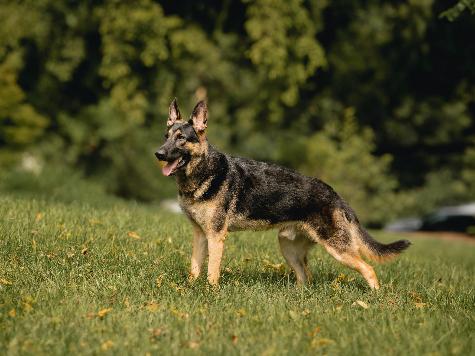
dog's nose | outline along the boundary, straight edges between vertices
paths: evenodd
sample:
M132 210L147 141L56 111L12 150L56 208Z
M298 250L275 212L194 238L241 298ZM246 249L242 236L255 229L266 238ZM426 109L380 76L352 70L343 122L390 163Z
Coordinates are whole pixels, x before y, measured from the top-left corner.
M156 152L155 153L155 157L156 155L157 159L161 161L165 161L166 160L166 156L165 151L164 149L160 149Z

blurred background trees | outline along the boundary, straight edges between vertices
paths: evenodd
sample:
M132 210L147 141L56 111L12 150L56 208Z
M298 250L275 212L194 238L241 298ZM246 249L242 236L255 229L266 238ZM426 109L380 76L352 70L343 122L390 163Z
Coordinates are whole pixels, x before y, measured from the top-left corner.
M210 108L210 140L222 151L277 162L325 179L353 204L364 222L376 225L394 217L426 212L437 205L475 200L475 55L473 1L437 1L429 0L385 1L260 0L182 1L5 0L0 3L0 181L4 189L37 189L49 194L60 191L67 195L85 182L90 189L148 202L175 195L173 180L161 177L152 154L162 141L169 100L176 96L184 112L188 112L197 99L208 98Z

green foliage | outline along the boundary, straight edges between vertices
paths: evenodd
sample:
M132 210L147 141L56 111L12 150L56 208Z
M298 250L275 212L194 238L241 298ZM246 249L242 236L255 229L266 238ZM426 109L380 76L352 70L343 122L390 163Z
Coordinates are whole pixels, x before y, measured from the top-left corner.
M91 204L102 204L105 202L116 202L120 200L107 194L103 185L89 180L85 180L78 171L58 164L48 164L44 167L40 168L44 163L31 156L22 156L22 166L10 170L0 175L0 194L3 195L8 192L21 196L39 198L66 203L70 203L76 201L87 201Z
M18 147L22 148L41 137L49 121L46 117L37 112L33 106L26 100L26 95L18 83L18 73L23 64L22 61L21 50L6 54L0 63L0 144L6 145L12 147Z
M279 98L287 105L291 106L297 103L299 96L299 87L303 84L315 73L316 69L326 64L323 49L315 39L316 27L301 0L259 0L251 2L248 11L248 18L245 24L246 29L252 42L248 52L249 57L257 69L258 74L269 80L271 85L279 87L283 86L284 90Z
M471 145L467 148L463 157L463 165L462 172L461 176L462 180L466 186L465 193L471 197L475 197L475 139L473 139Z
M311 175L319 177L330 184L343 197L348 200L351 206L357 211L360 218L368 223L376 224L394 217L397 212L394 208L395 192L397 181L389 173L391 158L387 154L377 158L372 154L375 148L373 132L369 129L361 130L357 125L353 107L344 111L344 116L341 122L330 122L320 131L311 136L306 143L306 160L302 162L302 169Z
M449 21L453 21L457 19L463 12L467 10L471 12L471 14L475 14L475 0L462 0L457 2L457 4L446 10L440 14L440 17L444 17L448 19Z
M274 161L327 179L354 205L364 221L378 223L404 211L420 211L418 194L430 188L439 171L450 171L453 184L437 185L445 188L438 199L429 199L425 211L438 202L475 199L472 176L470 138L474 131L475 84L474 49L466 44L475 27L475 16L460 16L453 24L436 17L446 8L432 0L379 2L275 0L207 2L199 1L167 2L148 0L127 1L86 1L25 0L0 2L0 165L14 171L21 166L26 154L76 172L80 176L102 186L104 191L132 199L152 201L174 194L172 181L160 177L152 153L161 144L169 101L176 95L185 116L198 99L208 98L210 106L210 141L224 151L259 159ZM345 108L354 108L351 122L343 120ZM469 0L456 4L457 9L474 8Z

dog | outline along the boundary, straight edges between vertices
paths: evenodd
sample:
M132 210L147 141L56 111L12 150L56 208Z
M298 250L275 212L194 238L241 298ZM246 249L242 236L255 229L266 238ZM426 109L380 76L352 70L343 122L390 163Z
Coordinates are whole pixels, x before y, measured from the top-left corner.
M374 270L361 256L381 263L398 255L410 245L410 241L402 240L387 244L377 243L360 224L354 211L329 185L316 178L304 176L293 170L273 164L235 157L219 152L207 140L208 107L205 101L197 102L189 120L183 120L175 98L170 105L165 142L155 153L156 158L163 162L162 173L166 176L176 176L180 206L194 228L190 280L196 280L200 274L204 261L208 255L208 282L213 286L218 285L225 239L229 232L243 230L278 229L278 239L282 255L295 274L298 284L306 284L311 278L307 258L308 250L317 243L322 245L336 260L360 273L372 289L379 289L379 282Z

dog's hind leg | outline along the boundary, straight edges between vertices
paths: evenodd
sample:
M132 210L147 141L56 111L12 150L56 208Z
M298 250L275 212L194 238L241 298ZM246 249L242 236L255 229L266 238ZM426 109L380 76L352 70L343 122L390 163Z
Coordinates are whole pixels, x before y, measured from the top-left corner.
M293 228L284 228L279 231L278 238L281 251L286 261L295 273L298 283L303 284L308 283L311 279L311 274L308 267L307 254L310 249L314 244L304 235L299 233Z
M208 251L208 242L204 233L201 228L197 225L193 223L193 243L191 263L190 280L196 280L200 274L202 266L207 255Z
M325 234L319 233L315 227L307 224L305 230L311 239L318 242L323 245L329 254L333 256L336 260L349 267L359 272L365 278L371 289L379 289L379 283L373 267L368 264L360 257L357 231L351 223L346 221L340 220L335 225L325 226L319 230L326 232Z
M357 253L350 251L344 251L338 250L328 244L324 244L327 251L337 260L347 266L359 272L365 279L369 285L371 289L376 289L376 290L380 288L378 280L375 272L372 266L366 263Z

